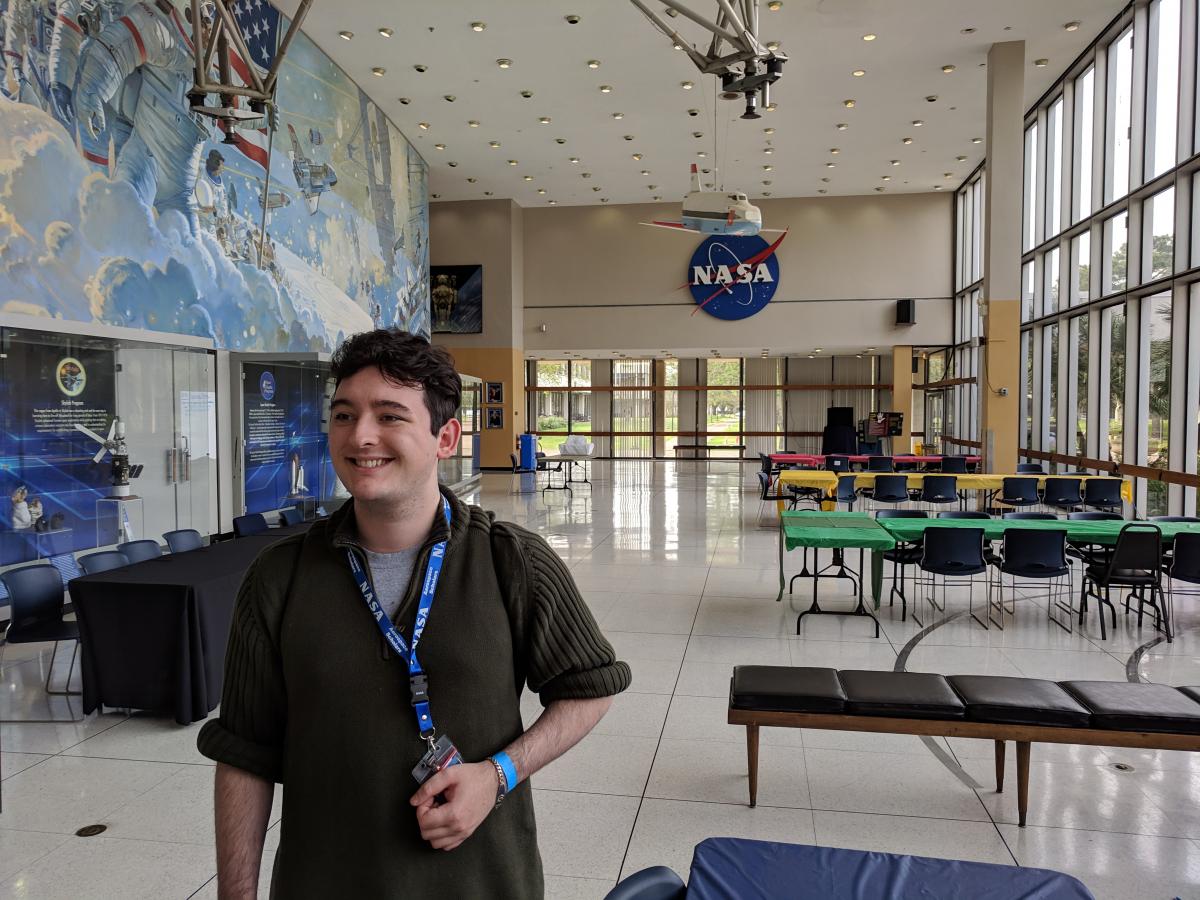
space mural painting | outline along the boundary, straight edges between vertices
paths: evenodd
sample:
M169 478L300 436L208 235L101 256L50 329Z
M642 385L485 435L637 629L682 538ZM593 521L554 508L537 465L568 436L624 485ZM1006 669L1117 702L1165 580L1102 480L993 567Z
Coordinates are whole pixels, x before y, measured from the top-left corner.
M331 351L346 335L383 325L429 336L427 173L423 159L368 97L302 33L295 39L280 70L276 130L238 130L228 135L187 108L193 61L188 7L122 0L0 0L0 311L212 338L219 348L243 351ZM265 73L289 22L263 0L240 0L233 10L247 38L248 59L233 58L234 75L247 82L251 65Z

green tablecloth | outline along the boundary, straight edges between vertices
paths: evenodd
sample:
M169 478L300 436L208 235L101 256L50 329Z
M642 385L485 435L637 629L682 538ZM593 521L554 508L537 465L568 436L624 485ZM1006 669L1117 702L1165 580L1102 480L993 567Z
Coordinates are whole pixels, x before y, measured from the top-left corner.
M780 526L783 533L784 549L791 551L797 547L891 549L896 545L896 539L873 518L865 513L805 511L790 511L782 513Z
M899 541L911 542L919 539L928 527L982 528L987 540L1001 540L1006 529L1015 528L1051 531L1065 531L1069 541L1106 545L1114 545L1122 528L1133 521L1043 520L992 519L983 520L943 519L882 519L879 524ZM1146 522L1159 528L1166 542L1172 541L1177 533L1200 533L1200 523Z

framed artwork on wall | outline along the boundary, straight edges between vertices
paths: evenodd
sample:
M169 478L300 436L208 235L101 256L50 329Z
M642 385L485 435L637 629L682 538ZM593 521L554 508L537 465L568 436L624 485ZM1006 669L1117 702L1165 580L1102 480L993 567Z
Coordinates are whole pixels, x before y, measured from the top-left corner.
M488 429L504 429L504 411L502 407L490 407L485 409L486 415L485 427Z
M430 266L430 293L433 333L482 333L482 265L464 265L460 266Z
M490 381L486 383L485 404L503 404L504 400L504 387L503 382L494 382Z

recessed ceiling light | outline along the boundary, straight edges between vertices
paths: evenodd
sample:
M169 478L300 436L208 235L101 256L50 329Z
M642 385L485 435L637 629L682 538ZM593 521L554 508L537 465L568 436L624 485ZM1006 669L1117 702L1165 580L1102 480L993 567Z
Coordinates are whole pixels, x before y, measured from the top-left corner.
M601 93L611 93L613 89L611 85L602 85L598 87Z
M414 64L413 69L418 73L425 73L429 67L423 64Z
M393 29L388 27L379 27L378 30L378 34L382 37L387 38L391 38L394 34Z
M549 205L556 205L557 201L553 199L551 199L547 201Z
M956 156L956 160L960 162L963 162L967 160L967 157L963 155L958 155L960 156Z
M881 175L881 180L886 181L890 181L892 176L886 175L882 176Z
M338 32L338 36L344 40L349 41L353 39L354 33L350 31L343 30Z
M924 124L923 120L913 120L911 123L913 127L920 127Z
M537 193L540 195L545 195L546 193L546 189L537 189Z
M972 144L979 144L983 143L983 138L977 137L971 139Z
M840 148L830 148L829 152L833 155L838 155L840 152Z
M772 184L772 180L768 179L764 179L761 183L765 186L769 186Z
M496 141L489 141L489 147L493 149L497 149L501 146L500 142Z
M828 162L824 164L826 168L834 168L836 167L836 163L832 162Z
M578 157L569 157L569 162L573 164L578 164L580 160L579 159Z
M431 199L440 199L441 196L440 193L435 193L431 194Z
M632 153L632 158L637 161L639 161L643 158L643 154L639 153L634 153L633 155Z
M685 90L690 90L694 88L694 83L690 81L685 81L680 83L680 87Z
M770 11L779 11L783 5L782 0L769 0L767 6Z
M809 359L814 359L815 357L815 355L810 353L807 357Z
M777 109L778 105L776 102L772 101L762 107L763 111L768 112L773 112Z
M557 137L556 139L555 137L555 142L560 145L562 145L566 143L566 139L561 137Z
M949 179L949 178L953 178L954 176L952 172L945 172L943 177Z
M700 158L706 158L707 155L705 151L701 150L703 151L698 151L696 155Z
M643 176L647 176L651 174L649 170L641 170L640 174Z
M450 167L457 167L458 163L455 161L448 161L447 164Z
M773 166L771 165L763 165L762 168L765 171L773 171Z
M484 191L484 195L486 196L490 196L494 195L492 191Z
M652 190L652 191L657 189L657 185L652 184L648 185L647 184L647 189Z
M909 137L903 137L902 140L902 144L907 145L911 145L913 142L913 138Z
M656 201L660 201L662 199L661 196L656 195L652 197L652 200Z
M455 102L457 96L450 94L444 95L443 99L447 102Z
M775 51L779 49L780 45L780 41L768 41L765 46L770 51Z
M872 33L862 35L862 40L868 42L876 40L876 35Z
M934 185L933 188L935 191L939 191L943 189L941 185Z
M522 177L524 181L528 182L533 180L533 176L531 175L526 175Z
M823 177L819 180L823 183L830 183L831 179L828 177Z
M518 164L518 160L514 159L511 159L507 160L508 165L513 166L517 166Z
M827 189L821 188L823 189L818 189L817 193L820 194L827 194Z
M838 123L836 126L837 130L842 131L847 130L849 126L848 123Z
M593 186L592 189L593 192L598 192L602 190L603 188L599 186Z
M579 15L573 14L569 14L564 16L564 20L569 24L575 25L579 23L581 19Z
M878 186L874 188L876 192L884 192L885 188L881 186Z
M407 97L398 97L399 102L403 105L408 105L411 103L411 99Z
M1034 67L1046 67L1048 64L1048 58L1039 58L1034 61Z
M419 122L418 127L422 130L427 130L430 128L430 124L426 122Z
M956 66L950 64L946 64L941 67L941 71L946 74L952 73L956 70Z
M762 194L763 197L769 197L771 196L771 192L767 191L763 191Z
M770 134L774 134L775 130L773 127L768 127L763 129L763 133L770 135Z
M960 34L967 35L974 34L977 29L973 27L967 27L960 30Z
M894 159L889 161L892 166L899 166L901 163L901 161L897 159Z
M623 138L627 141L633 141L636 137L632 135L624 135Z
M589 172L583 172L582 174L581 172L581 177L585 179L591 178L591 173Z
M774 151L772 147L768 147L763 149L763 153L767 155L771 155Z
M443 143L439 143L434 145L436 150L443 151L446 149L446 145Z
M1081 23L1078 21L1072 21L1064 24L1064 29L1069 32L1073 32L1079 29Z
M472 22L470 26L472 30L476 32L480 32L484 31L486 27L486 23L477 21L476 22Z
M865 70L861 69L857 69L852 72L852 76L857 77L862 77L866 74Z
M619 112L615 112L610 115L614 120L618 120L623 119L623 113Z
M472 183L472 184L477 182L477 178L473 177L469 177L466 179L468 183Z
M587 61L587 67L591 69L597 69L601 64L600 60L593 59Z
M854 108L856 105L856 101L853 99L847 99L842 101L845 108Z
M476 128L480 125L479 121L475 120L468 120L467 125L472 128Z
M512 65L512 60L505 58L501 58L496 60L498 67L502 69L509 69Z
M550 116L542 116L538 118L539 124L546 125L550 124L552 120Z
M382 67L373 67L371 70L373 75L377 77L383 77L386 73L386 69Z

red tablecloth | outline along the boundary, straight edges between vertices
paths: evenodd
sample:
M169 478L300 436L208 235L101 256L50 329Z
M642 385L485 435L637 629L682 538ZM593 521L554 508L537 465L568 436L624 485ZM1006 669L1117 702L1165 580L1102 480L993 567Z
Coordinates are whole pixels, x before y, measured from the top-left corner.
M800 454L776 453L769 456L773 464L788 463L821 466L825 465L826 456L818 454ZM944 458L940 455L935 456L929 455L901 455L892 457L893 463L908 464L940 464ZM869 455L849 455L849 461L854 464L866 464L869 459ZM968 463L979 463L981 459L979 456L966 456Z

